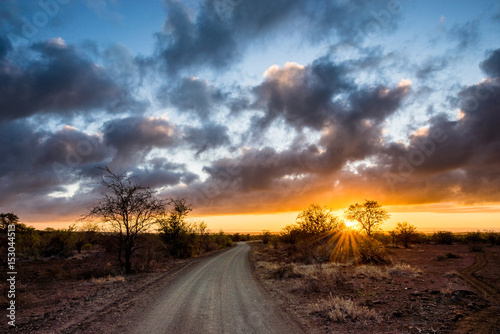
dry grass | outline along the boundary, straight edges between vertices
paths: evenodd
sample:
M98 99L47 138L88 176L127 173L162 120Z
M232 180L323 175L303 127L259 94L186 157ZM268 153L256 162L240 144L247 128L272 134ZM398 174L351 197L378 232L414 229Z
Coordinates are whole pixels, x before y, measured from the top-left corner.
M296 281L291 290L292 291L308 294L313 293L330 293L334 292L339 288L345 285L347 278L344 272L342 271L340 266L327 264L329 265L294 265L296 276L300 278L300 279Z
M117 276L113 276L109 275L107 277L93 278L91 278L91 279L92 284L105 284L110 283L123 282L125 281L125 277L121 275Z
M363 276L378 280L380 280L384 279L388 277L388 269L384 270L379 267L371 265L361 265L355 269L355 276Z
M256 263L257 268L261 268L265 270L270 278L277 279L285 279L289 278L300 277L300 274L296 273L294 264L282 263L278 264L270 262L260 261Z
M391 276L400 276L413 277L417 277L421 276L422 272L421 270L416 268L412 267L408 264L400 263L402 264L397 264L392 267L389 267L386 269L388 274Z
M259 268L261 268L268 272L275 270L278 268L278 264L273 263L271 262L263 261L259 261L256 263L256 267Z
M331 321L340 323L350 321L355 322L357 321L374 320L380 323L381 317L376 311L364 306L357 305L354 301L338 297L334 297L330 294L328 299L320 301L319 303L312 306L312 312L326 318Z

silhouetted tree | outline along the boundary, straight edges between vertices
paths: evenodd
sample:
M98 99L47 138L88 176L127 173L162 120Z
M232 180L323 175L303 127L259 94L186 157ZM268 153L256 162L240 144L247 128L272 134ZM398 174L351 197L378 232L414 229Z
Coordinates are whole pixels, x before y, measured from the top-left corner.
M17 225L19 221L19 217L13 213L0 213L0 219L1 227L2 231L7 231L9 225Z
M126 173L118 174L113 173L107 166L104 169L106 173L101 177L100 181L104 188L103 192L101 193L102 197L96 205L90 209L88 214L83 217L83 219L96 219L103 224L110 226L112 230L118 233L118 256L121 267L127 274L131 272L131 258L136 248L136 242L139 234L147 231L157 223L157 217L165 211L166 205L163 201L155 197L154 193L149 187L145 187L141 185L134 184L131 179Z
M409 248L410 244L415 238L417 234L416 233L416 227L406 222L401 222L403 223L397 223L395 230L396 235L397 233L397 237L402 243L405 248Z
M372 233L379 228L382 223L390 217L390 216L381 206L377 201L366 200L364 204L359 204L357 203L349 206L349 207L345 213L346 218L353 221L357 221L361 229L366 232L367 236L372 236Z
M195 232L195 228L186 219L188 215L192 210L192 206L186 203L186 199L178 199L180 200L171 199L169 203L173 208L159 221L160 225L160 231L165 242L168 245L171 255L177 257L186 257L191 256L190 249L191 240ZM204 234L207 226L203 223L202 228Z
M327 232L337 231L345 226L344 225L343 221L333 214L332 210L326 207L315 204L311 204L308 208L299 213L296 219L297 228L303 233L315 235L329 233Z

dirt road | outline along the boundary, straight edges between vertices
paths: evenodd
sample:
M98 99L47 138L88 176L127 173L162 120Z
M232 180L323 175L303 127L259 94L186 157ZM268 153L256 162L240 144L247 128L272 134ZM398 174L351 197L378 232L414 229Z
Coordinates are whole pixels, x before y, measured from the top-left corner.
M252 276L248 258L250 247L245 243L241 243L232 249L201 262L184 275L178 278L159 295L156 300L152 300L150 309L146 312L141 323L131 329L131 333L262 333L302 333L301 329L270 302Z

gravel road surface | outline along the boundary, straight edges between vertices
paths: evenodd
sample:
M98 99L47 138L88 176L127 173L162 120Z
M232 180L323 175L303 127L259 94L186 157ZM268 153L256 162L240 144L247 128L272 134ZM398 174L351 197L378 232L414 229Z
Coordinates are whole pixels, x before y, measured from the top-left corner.
M173 333L177 334L190 333L283 333L291 334L302 333L301 329L280 310L274 307L252 276L248 258L250 246L245 243L240 243L234 248L201 262L184 275L179 277L160 294L156 300L151 300L151 307L144 314L144 320L131 329L131 333Z

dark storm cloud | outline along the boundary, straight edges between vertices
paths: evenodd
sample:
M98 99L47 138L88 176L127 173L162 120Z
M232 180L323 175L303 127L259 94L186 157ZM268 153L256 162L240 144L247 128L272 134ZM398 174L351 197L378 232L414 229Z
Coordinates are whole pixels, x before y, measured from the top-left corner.
M231 140L228 134L228 128L223 125L212 123L207 123L200 127L184 127L184 137L183 139L185 143L196 151L196 155L200 154L211 148L216 148L224 146L228 146L231 144Z
M167 63L167 68L170 73L177 73L181 68L206 62L207 64L218 68L227 66L230 61L236 56L236 43L228 27L219 19L208 2L203 5L203 9L196 21L196 23L192 21L188 8L179 1L165 1L168 9L167 19L165 23L166 34L157 34L160 46L160 55Z
M398 191L402 188L408 187L418 193L431 193L438 183L441 189L446 189L448 194L440 192L442 197L438 199L433 195L432 199L441 200L452 198L465 202L478 202L499 196L500 178L498 171L500 167L500 134L497 129L500 122L500 83L499 78L485 80L475 85L465 87L459 92L454 106L462 112L459 119L455 120L446 115L437 115L430 120L428 130L411 137L409 146L393 143L389 145L386 152L391 162L384 161L380 165L391 166L391 178L390 182L401 183Z
M357 87L348 76L349 72L344 65L337 65L326 59L322 58L305 67L291 63L286 64L283 68L272 67L266 73L265 81L254 89L256 100L253 107L264 109L265 115L254 120L254 131L260 131L268 127L273 120L280 117L299 130L304 126L319 130L329 125L335 125L352 130L358 126L360 122L369 121L376 123L384 121L386 117L395 112L409 92L410 84L404 82L393 89L384 86L370 87Z
M256 210L264 210L262 205L267 207L272 203L275 209L278 201L291 199L301 184L305 187L310 186L317 177L312 171L318 171L317 163L319 151L307 148L300 151L288 150L278 152L270 147L259 149L244 149L240 157L234 158L225 158L214 161L208 166L204 167L204 172L210 176L206 181L193 183L189 189L178 189L174 194L187 198L203 210L225 212L237 211L242 212Z
M3 60L3 59L7 54L7 53L13 49L13 48L10 41L6 38L2 36L0 36L0 60L4 61Z
M48 113L66 115L72 115L78 112L101 108L111 111L127 111L140 108L140 103L134 100L126 89L118 83L112 80L106 70L98 66L77 51L75 47L66 45L60 40L55 39L34 44L30 47L38 56L25 61L22 66L5 60L0 70L0 120L18 119L41 113Z
M146 155L154 148L166 148L176 146L180 138L180 134L176 126L167 120L162 118L149 117L149 118L135 116L126 118L113 120L105 123L103 127L104 139L105 144L115 149L116 153L114 157L113 166L117 163L117 167L126 168L131 165L141 163Z
M81 132L74 128L67 126L62 129L51 134L39 145L40 155L38 159L38 164L50 165L54 162L60 162L69 165L82 165L101 164L109 158L111 150L104 146L101 139L96 135L91 135Z
M320 60L306 67L293 63L287 63L283 68L271 67L266 73L265 81L253 89L256 99L253 107L266 110L265 116L255 121L256 130L260 130L268 127L272 121L279 117L283 117L287 122L296 127L308 126L320 130L331 117L335 111L333 97L345 93L354 88L352 83L345 75L345 69L341 66L337 66L328 61Z
M182 146L195 150L197 155L209 149L230 145L231 141L229 136L227 127L211 122L204 123L201 127L187 126L180 128L164 118L148 117L127 117L129 118L117 119L105 123L103 127L104 141L106 145L115 149L114 163L121 167L125 168L130 165L137 164L144 161L144 159L153 148L178 148Z
M179 83L172 88L164 87L159 94L160 99L164 101L168 101L181 112L191 112L198 116L202 121L207 121L213 113L213 108L220 105L225 99L224 93L219 89L206 81L196 78L190 77L181 79Z
M0 123L0 153L2 157L0 164L0 186L2 190L0 205L4 207L24 205L25 201L30 201L30 205L41 210L40 212L60 212L65 210L57 207L68 200L64 198L54 198L46 195L57 193L67 193L67 186L83 181L84 186L70 202L62 205L69 205L73 211L81 210L95 199L95 194L101 191L96 178L103 173L102 167L110 165L115 172L131 171L136 182L153 187L163 187L174 186L180 183L189 184L198 179L197 175L187 170L187 165L170 162L163 158L144 159L144 153L154 147L164 147L172 145L171 125L162 119L125 119L114 122L114 126L121 127L123 131L119 133L111 124L107 124L104 138L98 135L90 135L68 126L54 132L41 131L28 122L19 120ZM136 137L138 145L129 148L125 146L134 140L127 136L127 132ZM142 168L132 165L134 159L141 162Z
M137 183L148 187L155 188L176 185L180 183L189 184L198 179L198 175L188 171L185 164L179 164L171 162L164 158L157 158L150 159L145 165L145 168L135 168L131 170L133 177L133 181Z
M102 141L96 136L88 135L70 127L66 127L54 133L43 132L36 130L28 123L23 121L0 122L0 153L2 157L0 164L0 180L2 191L2 198L6 201L19 194L27 193L33 195L44 195L56 191L62 191L65 185L71 184L79 180L84 173L84 169L94 165L104 165L110 151L103 146Z
M489 53L489 57L480 64L480 67L482 70L484 72L492 78L500 78L500 48Z
M359 42L368 35L394 27L401 9L399 2L375 1L361 0L345 2L293 0L267 1L262 0L235 2L223 0L212 0L203 2L194 16L192 9L178 1L166 0L167 16L163 32L158 34L158 55L165 63L167 70L170 74L176 74L184 68L206 66L222 69L239 60L250 41L272 40L278 31L292 31L310 42L317 42L333 36L339 41Z

